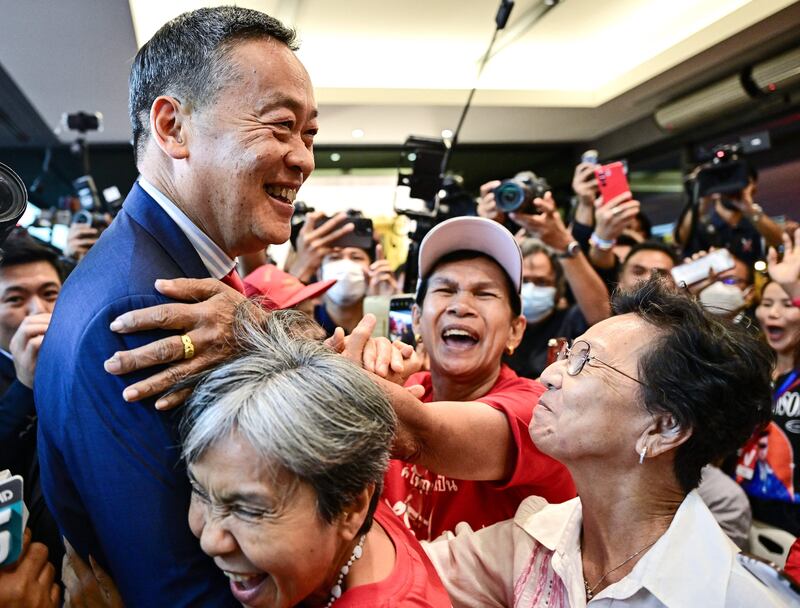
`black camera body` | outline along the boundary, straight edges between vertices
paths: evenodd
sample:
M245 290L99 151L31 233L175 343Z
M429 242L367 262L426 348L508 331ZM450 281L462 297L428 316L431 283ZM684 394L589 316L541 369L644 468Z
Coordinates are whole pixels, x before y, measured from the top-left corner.
M500 185L493 190L497 207L504 213L537 213L534 203L534 199L543 197L545 193L551 189L547 181L530 171L519 173L512 178L503 180Z
M74 214L71 221L72 224L83 224L96 229L101 232L109 226L109 223L107 215L99 212L83 209Z
M717 146L712 150L713 156L711 161L702 166L696 177L698 196L704 197L716 194L723 195L737 195L750 183L750 172L748 164L742 157L742 147L738 144L726 144Z

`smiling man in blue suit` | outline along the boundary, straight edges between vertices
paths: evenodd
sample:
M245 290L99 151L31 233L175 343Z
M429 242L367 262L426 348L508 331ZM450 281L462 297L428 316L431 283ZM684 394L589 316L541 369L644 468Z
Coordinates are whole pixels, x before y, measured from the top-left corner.
M309 77L294 53L294 33L266 14L240 8L226 7L189 12L164 25L135 57L130 78L130 110L137 167L141 175L124 204L122 211L66 282L39 357L35 395L39 416L39 447L44 495L63 533L85 560L90 554L112 575L127 606L236 606L224 576L202 552L186 521L191 492L180 457L177 423L180 413L156 411L151 399L126 403L122 397L123 388L144 375L112 376L102 366L115 352L133 349L170 334L159 330L127 336L113 333L108 326L121 313L170 301L153 287L157 278L214 278L238 288L234 258L288 239L295 192L314 168L312 145L316 129L316 107ZM179 329L172 337L181 345Z

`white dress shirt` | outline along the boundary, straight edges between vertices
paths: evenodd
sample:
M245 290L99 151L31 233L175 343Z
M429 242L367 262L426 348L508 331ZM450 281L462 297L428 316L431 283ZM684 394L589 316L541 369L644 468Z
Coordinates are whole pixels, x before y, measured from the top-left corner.
M229 273L235 266L235 262L209 237L198 227L164 194L144 178L140 176L138 181L140 185L170 217L177 225L185 235L198 254L212 278L221 279Z
M549 505L541 497L531 497L522 502L514 518L474 532L463 524L456 528L456 534L423 544L451 597L455 606L504 606L526 608L583 608L587 606L580 549L582 507L579 497L561 504ZM769 608L785 605L736 561L738 549L723 532L697 493L693 491L684 500L665 534L642 556L628 575L597 593L588 604L590 608L630 607L645 608Z

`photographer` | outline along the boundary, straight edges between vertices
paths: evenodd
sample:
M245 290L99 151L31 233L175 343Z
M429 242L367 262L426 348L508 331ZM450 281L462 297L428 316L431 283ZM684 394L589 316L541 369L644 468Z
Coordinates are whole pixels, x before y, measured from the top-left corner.
M334 243L343 236L352 232L355 226L351 223L346 221L349 215L343 212L326 219L325 213L318 211L313 211L307 214L294 242L295 253L286 266L288 272L307 284L313 281L326 255L331 252Z
M782 231L780 227L764 213L763 209L755 202L758 176L756 169L748 165L749 182L740 192L731 195L717 194L701 197L697 205L688 204L679 218L675 234L675 241L684 247L684 255L688 256L702 250L708 250L712 247L729 249L734 255L751 265L756 261L764 258L763 238L769 246L780 247ZM699 173L704 168L700 167L692 175L692 179L696 179ZM697 223L693 230L693 222Z
M641 204L629 193L624 193L604 203L598 195L597 180L593 171L600 165L583 162L575 167L572 186L575 193L576 205L571 228L573 234L587 254L592 265L607 285L611 291L618 278L622 263L635 245L647 241L651 238L651 223L641 209Z
M39 244L24 231L16 231L5 241L0 266L0 392L0 470L6 469L25 478L24 499L30 510L30 526L34 539L46 544L55 562L59 563L62 552L61 537L41 494L37 453L37 425L33 391L34 377L40 346L50 321L50 317L61 288L60 270L55 253Z
M90 224L74 222L70 225L67 239L67 243L64 252L64 256L74 264L79 263L100 237L101 229ZM111 217L107 216L107 224L102 227L104 228L111 222Z
M397 282L388 261L384 259L381 245L376 245L372 251L356 247L333 248L323 259L318 273L321 281L336 280L335 284L326 292L322 303L315 307L314 317L325 330L328 336L332 336L337 326L350 333L363 317L363 301L367 295L390 295L398 292Z
M528 321L522 341L516 351L508 359L509 365L520 375L536 378L546 365L547 343L550 338L565 336L574 338L590 326L608 317L610 313L608 293L601 279L592 267L558 213L552 196L549 192L534 201L538 214L512 213L510 218L539 238L550 250L529 242L523 243L523 278L522 297L523 313ZM562 273L575 298L577 304L568 310L559 309L558 304L565 291L559 287L559 277Z

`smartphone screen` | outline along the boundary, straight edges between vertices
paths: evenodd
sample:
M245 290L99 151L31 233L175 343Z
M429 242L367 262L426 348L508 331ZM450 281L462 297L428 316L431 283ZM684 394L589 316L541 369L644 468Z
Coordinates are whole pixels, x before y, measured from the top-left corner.
M716 273L720 273L735 267L735 263L733 257L727 249L718 249L696 260L674 267L671 271L675 283L680 286L682 284L691 285L707 278L712 270Z
M625 172L625 165L621 162L614 162L609 164L598 167L595 171L599 190L603 200L603 204L607 204L612 199L630 190L627 178Z
M416 340L414 334L412 322L412 306L414 302L414 297L410 295L403 295L393 297L390 302L389 308L388 331L388 337L391 341L400 340L405 343L416 347Z

